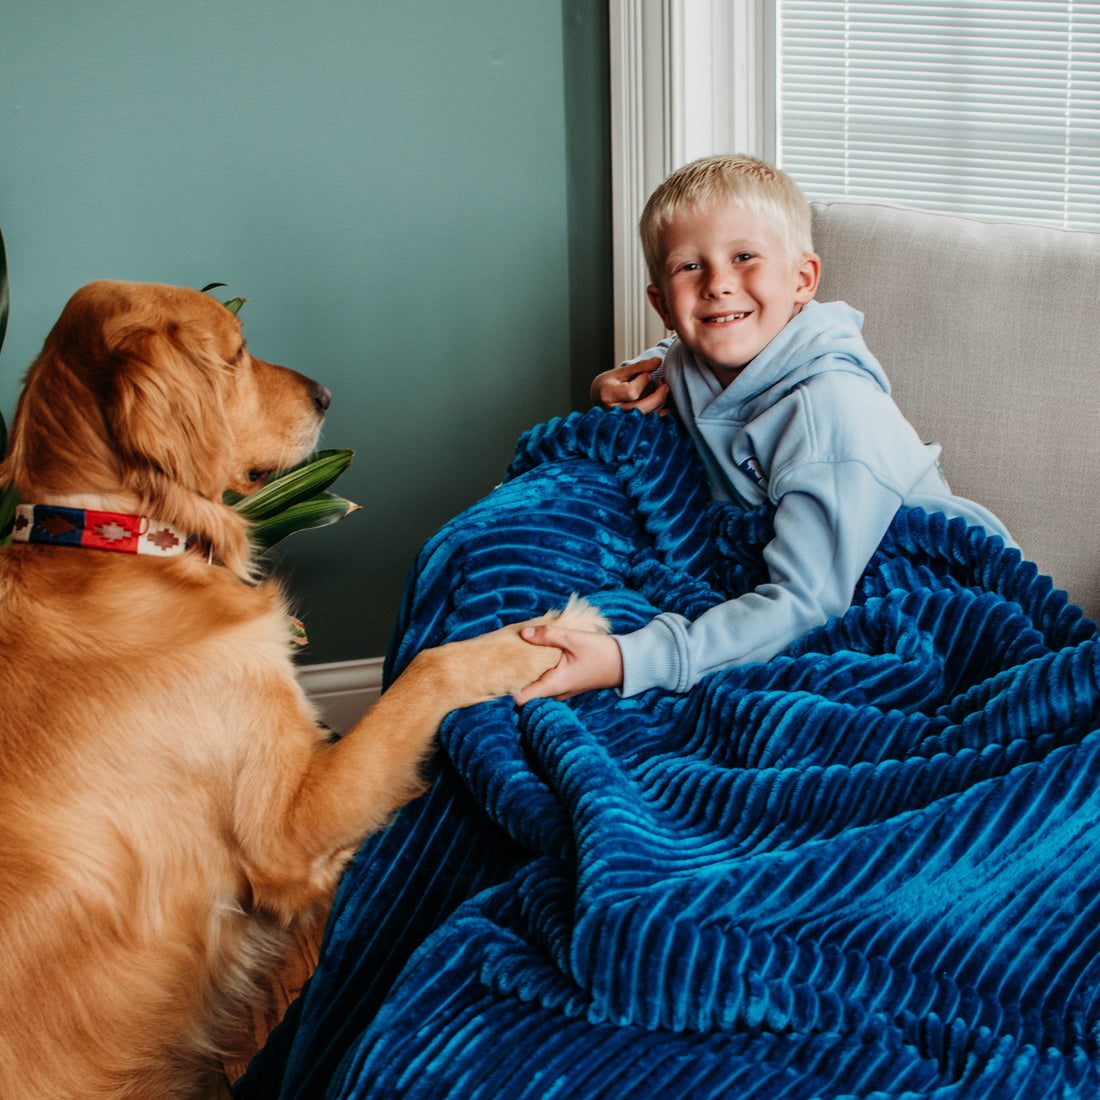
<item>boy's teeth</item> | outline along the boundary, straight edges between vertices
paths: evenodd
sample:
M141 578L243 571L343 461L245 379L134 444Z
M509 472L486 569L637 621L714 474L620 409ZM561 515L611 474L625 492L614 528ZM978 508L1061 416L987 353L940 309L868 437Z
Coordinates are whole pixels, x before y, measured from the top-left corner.
M746 312L732 313L712 317L710 321L717 322L724 322L732 320L738 320L742 319L748 315L747 311Z

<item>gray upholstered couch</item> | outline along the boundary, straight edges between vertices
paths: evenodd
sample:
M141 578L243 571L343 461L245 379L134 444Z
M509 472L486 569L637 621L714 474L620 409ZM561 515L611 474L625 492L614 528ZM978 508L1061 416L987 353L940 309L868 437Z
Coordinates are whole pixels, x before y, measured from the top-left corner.
M862 202L814 203L814 241L824 265L818 300L843 299L866 314L864 336L890 377L896 401L924 438L943 444L943 468L954 491L988 505L1005 522L1028 556L1095 619L1100 613L1100 234L1064 231L1013 223L989 222Z

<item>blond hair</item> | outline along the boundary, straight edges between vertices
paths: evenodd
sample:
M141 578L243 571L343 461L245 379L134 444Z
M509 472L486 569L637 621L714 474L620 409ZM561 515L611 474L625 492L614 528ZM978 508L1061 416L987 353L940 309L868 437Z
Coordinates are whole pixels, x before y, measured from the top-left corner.
M705 156L676 170L657 187L646 203L639 226L644 255L651 279L658 283L665 257L661 249L661 233L670 222L683 208L703 206L716 201L724 201L745 207L763 218L785 249L793 264L813 251L810 207L799 187L786 173L764 161L744 155Z

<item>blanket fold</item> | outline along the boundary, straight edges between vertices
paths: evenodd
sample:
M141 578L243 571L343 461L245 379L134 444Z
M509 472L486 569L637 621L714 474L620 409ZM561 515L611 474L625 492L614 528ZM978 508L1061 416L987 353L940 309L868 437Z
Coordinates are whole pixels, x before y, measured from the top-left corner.
M1096 626L1002 540L939 515L901 511L863 575L848 613L809 633L772 661L716 672L684 696L651 691L626 699L611 691L514 708L508 699L453 713L444 723L433 789L366 845L344 878L314 980L235 1090L238 1097L702 1098L707 1097L1092 1097L1100 1094L1100 781L1100 659ZM579 591L624 632L667 609L690 617L761 582L771 515L709 501L691 445L672 419L595 411L543 424L522 438L504 484L442 529L424 548L413 570L387 670L394 677L418 649L534 615Z

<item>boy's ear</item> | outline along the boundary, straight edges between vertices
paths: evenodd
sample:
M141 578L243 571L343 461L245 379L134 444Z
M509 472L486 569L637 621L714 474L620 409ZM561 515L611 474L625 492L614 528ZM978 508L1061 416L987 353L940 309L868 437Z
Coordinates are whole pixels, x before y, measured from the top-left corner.
M795 299L800 304L807 304L814 296L818 286L821 270L821 259L816 253L807 253L802 258L796 269L797 280Z
M647 287L647 294L649 301L662 320L667 330L674 330L674 323L663 292L657 285L652 284Z

